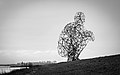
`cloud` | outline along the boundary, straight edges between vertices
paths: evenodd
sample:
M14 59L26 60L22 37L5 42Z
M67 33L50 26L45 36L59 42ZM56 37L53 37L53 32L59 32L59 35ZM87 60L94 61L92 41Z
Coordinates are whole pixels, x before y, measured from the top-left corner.
M1 58L0 59L2 59L2 62L0 60L0 64L1 63L3 62L6 63L9 61L9 62L13 62L17 63L15 62L28 61L42 61L53 60L54 61L55 60L59 60L53 57L59 57L57 53L57 51L49 50L43 50L45 51L41 50L43 51L37 50L13 50L9 51L5 50L1 50L0 52L0 56ZM6 60L7 59L7 62Z

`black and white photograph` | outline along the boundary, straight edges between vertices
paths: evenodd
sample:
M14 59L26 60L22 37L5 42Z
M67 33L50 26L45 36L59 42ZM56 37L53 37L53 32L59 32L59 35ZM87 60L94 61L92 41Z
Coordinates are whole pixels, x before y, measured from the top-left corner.
M0 75L120 75L120 20L120 0L0 0Z

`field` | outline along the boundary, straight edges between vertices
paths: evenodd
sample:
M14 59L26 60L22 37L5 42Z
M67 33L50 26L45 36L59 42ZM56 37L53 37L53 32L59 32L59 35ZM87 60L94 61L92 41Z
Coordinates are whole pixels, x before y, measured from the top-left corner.
M10 73L2 74L5 75L120 75L120 53L119 55L115 55L102 57L97 58L87 59L75 61L68 62L64 62L53 64L45 65L37 66L33 66L28 69L24 69L13 71Z

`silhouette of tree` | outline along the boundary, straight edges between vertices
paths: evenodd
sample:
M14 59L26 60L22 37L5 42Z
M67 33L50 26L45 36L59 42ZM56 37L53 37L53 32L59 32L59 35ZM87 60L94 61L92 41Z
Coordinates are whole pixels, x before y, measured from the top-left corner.
M75 16L74 17L74 22L72 22L66 25L62 31L59 37L58 45L57 49L58 47L58 54L63 57L68 57L67 61L72 61L79 60L79 58L78 58L83 49L85 48L88 42L92 40L93 42L95 38L94 37L93 32L86 30L83 25L85 24L83 24L85 21L85 17L84 13L80 12L77 12Z

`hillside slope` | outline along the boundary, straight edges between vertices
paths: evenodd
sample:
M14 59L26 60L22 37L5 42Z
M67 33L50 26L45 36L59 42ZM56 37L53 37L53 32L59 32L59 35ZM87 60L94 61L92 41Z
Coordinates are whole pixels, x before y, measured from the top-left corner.
M8 74L4 74L7 75L120 75L120 53L119 55L115 55L103 57L95 58L91 59L87 59L76 61L68 62L64 62L56 64L47 65L39 66L35 66L28 69L26 69L14 71Z

